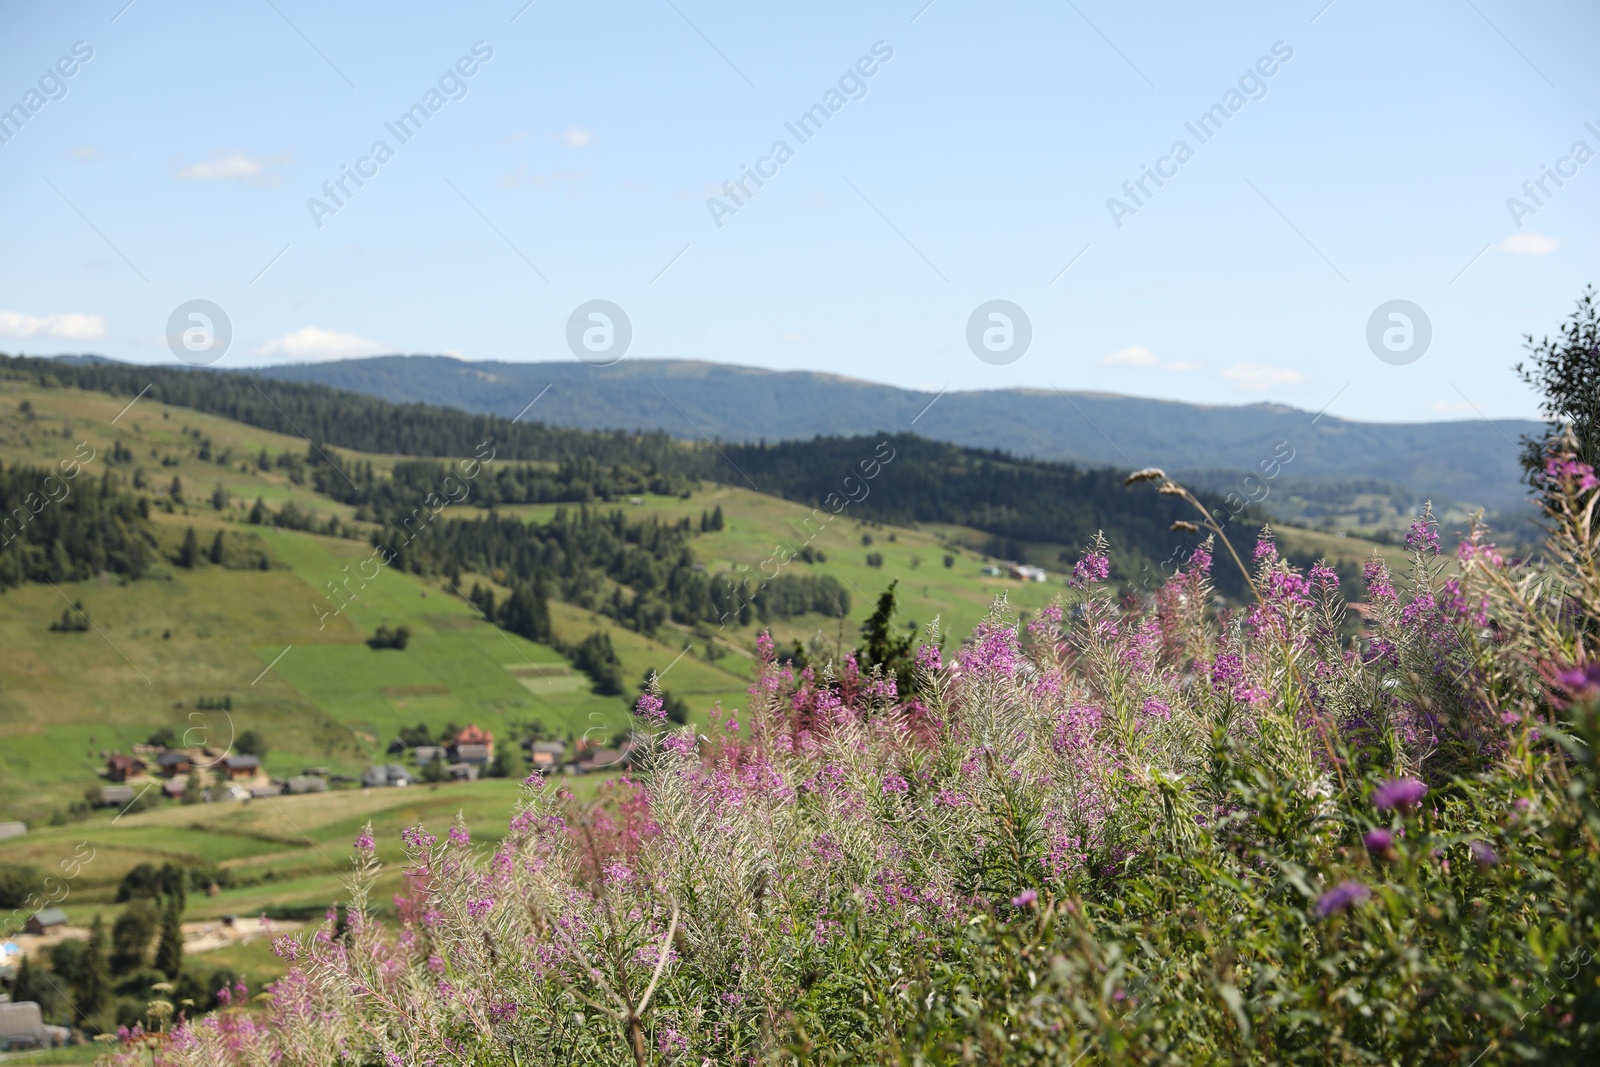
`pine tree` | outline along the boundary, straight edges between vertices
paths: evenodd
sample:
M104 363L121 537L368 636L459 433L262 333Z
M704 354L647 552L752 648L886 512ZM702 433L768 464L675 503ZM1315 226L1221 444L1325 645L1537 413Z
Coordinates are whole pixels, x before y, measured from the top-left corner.
M158 942L154 962L155 968L166 974L171 981L177 981L182 969L183 957L183 938L181 920L182 901L178 894L173 894L168 897L162 917Z
M224 533L220 530L216 532L209 554L210 562L217 565L222 565L224 557Z
M175 475L170 486L169 494L173 502L180 504L184 503L184 493L181 478Z
M82 1016L91 1016L98 1012L105 1003L110 989L110 975L107 957L106 933L101 915L97 912L94 916L86 949L81 962L75 990L76 1008Z
M711 515L710 528L713 531L721 531L724 527L725 523L723 511L719 503L714 509Z
M268 512L262 498L258 497L251 510L248 517L249 523L255 525L261 525L268 516Z
M230 498L224 486L219 482L215 488L211 497L211 504L215 510L221 511L227 508Z
M10 1001L18 1003L27 1001L40 1002L41 984L33 972L32 965L28 957L24 955L13 980Z
M197 561L199 553L196 535L193 526L187 528L186 534L179 553L177 561L179 565L185 568L193 568Z
M892 619L896 609L895 590L898 582L895 578L879 598L876 611L862 627L865 646L856 652L863 671L881 665L886 673L895 675L900 693L909 694L912 681L912 652L913 638L912 634L898 635L892 626Z

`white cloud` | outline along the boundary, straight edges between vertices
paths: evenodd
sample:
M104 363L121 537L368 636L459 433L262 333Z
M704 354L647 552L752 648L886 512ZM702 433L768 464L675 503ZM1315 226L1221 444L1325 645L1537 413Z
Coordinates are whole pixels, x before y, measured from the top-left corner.
M384 346L355 334L324 330L314 326L307 326L267 342L256 349L256 354L262 356L277 356L307 360L325 359L330 360L376 355L387 350Z
M1498 244L1497 249L1503 252L1521 255L1544 255L1556 249L1560 243L1559 239L1535 232L1531 231L1512 235Z
M1299 385L1307 381L1307 377L1298 371L1260 363L1242 362L1219 371L1221 377L1233 383L1244 391L1263 392L1278 387Z
M1153 352L1143 346L1135 345L1114 352L1097 361L1099 366L1157 366L1160 362Z
M1186 361L1167 362L1160 359L1149 349L1140 345L1134 345L1111 353L1097 361L1098 366L1124 366L1152 368L1167 372L1183 372L1202 369L1204 365L1198 362Z
M281 183L281 176L268 173L267 167L293 162L288 152L272 158L259 158L242 151L236 150L180 169L177 174L178 178L188 180L221 181L240 181L252 184L266 184L277 185Z
M100 151L95 144L84 144L70 150L68 154L80 162L89 163L95 162L99 157Z
M11 311L0 310L0 335L19 338L46 337L83 341L103 339L107 333L105 319L99 315L77 313L37 316Z
M586 147L593 142L593 132L579 127L571 127L559 135L561 140L567 147L576 148Z

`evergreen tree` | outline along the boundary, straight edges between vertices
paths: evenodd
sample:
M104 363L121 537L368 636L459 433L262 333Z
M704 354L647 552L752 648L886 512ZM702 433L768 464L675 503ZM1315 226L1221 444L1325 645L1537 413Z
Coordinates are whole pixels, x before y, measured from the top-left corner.
M896 610L895 589L899 581L895 578L879 598L876 611L863 626L864 647L857 650L858 663L864 671L881 665L886 673L895 676L900 694L910 694L912 682L912 648L914 639L912 633L898 634L891 623Z
M93 920L85 952L81 962L75 985L75 1001L78 1012L85 1016L93 1016L103 1007L109 994L111 982L107 956L107 938L101 915L97 911Z
M153 904L147 898L136 898L131 900L112 925L111 936L111 965L114 972L119 973L131 972L143 966L150 941L158 922L159 916Z
M255 525L262 525L269 516L269 514L262 498L258 497L251 510L248 517L248 523Z
M181 919L182 911L182 899L177 893L168 897L162 915L159 938L154 961L155 968L166 974L171 981L177 981L182 970L183 958L183 939Z
M222 565L224 558L224 532L220 530L216 532L209 553L210 562L217 565Z
M723 511L720 504L715 506L711 515L710 524L711 531L721 531L724 527L725 522Z
M19 1003L29 1001L41 1003L43 981L33 972L33 965L25 954L20 963L12 984L11 997L12 1002Z
M178 564L185 568L193 568L199 556L197 539L193 526L187 528L187 529L177 560Z
M185 502L184 493L181 478L175 475L171 483L169 490L169 494L171 499L174 503L181 504Z
M211 497L211 503L214 509L218 511L223 511L228 506L229 500L229 496L223 485L219 482L216 486Z
M524 779L529 773L528 765L519 741L514 738L506 738L496 749L495 755L487 773L491 777L501 778Z

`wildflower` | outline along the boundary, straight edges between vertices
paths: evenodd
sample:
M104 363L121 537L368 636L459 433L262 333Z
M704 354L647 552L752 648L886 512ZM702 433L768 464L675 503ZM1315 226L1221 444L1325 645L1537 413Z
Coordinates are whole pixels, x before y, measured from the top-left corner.
M906 779L899 775L891 775L884 778L881 789L884 794L903 794L908 791L909 785Z
M494 905L494 899L485 897L476 901L469 901L467 907L470 918L477 919L487 915Z
M1200 574L1209 572L1213 561L1213 557L1209 547L1209 538L1207 544L1196 547L1189 557L1188 564L1191 573Z
M1562 670L1557 673L1557 681L1576 698L1583 699L1600 690L1600 660L1584 666L1576 666Z
M1085 554L1076 564L1074 568L1072 584L1080 588L1084 588L1091 584L1105 581L1109 574L1109 558L1103 554L1091 551Z
M1588 491L1600 485L1593 468L1570 457L1565 458L1552 456L1546 460L1545 474L1547 481L1554 483L1578 482L1577 487L1580 491Z
M1396 600L1396 593L1385 562L1380 557L1374 556L1363 564L1363 579L1369 594L1374 600Z
M375 842L369 827L362 831L355 840L354 847L363 852L371 852L375 851Z
M470 843L470 833L464 825L454 825L450 830L448 836L451 842L458 845L466 845Z
M1398 856L1394 843L1394 836L1388 829L1376 828L1367 833L1364 837L1364 844L1374 858L1389 862L1393 862Z
M1348 910L1353 906L1370 898L1370 890L1360 882L1346 880L1324 893L1317 902L1316 911L1319 917L1325 919Z
M916 650L915 659L916 665L920 668L931 673L940 670L942 666L942 659L940 649L932 645L924 644Z
M1338 591L1340 584L1339 576L1336 571L1324 562L1320 561L1311 568L1309 579L1312 586L1326 593L1332 593Z
M1036 890L1030 888L1023 891L1011 900L1012 905L1019 908L1031 906L1037 901L1037 894Z
M658 696L652 693L646 692L640 696L635 707L635 713L642 718L655 722L663 722L666 717L663 700Z
M1481 868L1487 869L1496 866L1499 862L1499 858L1493 847L1486 842L1475 840L1469 844L1469 853L1476 864Z
M1431 505L1426 507L1422 516L1412 524L1406 536L1406 545L1413 550L1435 555L1440 553L1440 539L1436 530L1437 522L1432 518Z
M658 1047L663 1055L671 1055L688 1051L688 1039L674 1028L669 1027L662 1030L657 1040Z
M1379 810L1393 809L1408 810L1415 807L1428 792L1427 786L1417 779L1403 778L1383 783L1373 794L1373 804Z
M1270 527L1264 527L1253 552L1253 561L1257 563L1277 561L1278 551Z

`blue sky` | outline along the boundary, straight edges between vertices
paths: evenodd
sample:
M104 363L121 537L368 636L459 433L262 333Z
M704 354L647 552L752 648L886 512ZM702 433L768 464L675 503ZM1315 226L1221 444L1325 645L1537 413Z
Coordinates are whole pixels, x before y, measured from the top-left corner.
M583 301L613 300L632 320L631 358L681 358L830 372L933 391L1017 386L1101 390L1223 404L1270 399L1353 418L1411 420L1533 415L1534 399L1511 375L1524 332L1552 332L1600 266L1600 158L1578 162L1577 141L1600 153L1599 73L1592 59L1600 12L1593 4L1458 0L1189 4L899 2L730 5L694 0L377 5L245 0L227 5L119 0L101 5L8 5L0 19L0 109L17 105L0 151L7 254L0 261L0 350L33 354L86 351L142 362L167 362L166 320L185 300L213 300L233 325L224 367L399 352L507 360L568 359L566 319ZM1433 336L1420 360L1392 366L1368 348L1367 323L1378 306L1399 298L1421 307ZM995 366L968 349L968 317L993 298L1022 308L1033 336L1022 358ZM765 157L765 183L735 207L722 190ZM788 127L816 103L837 108L804 144ZM388 127L416 103L437 107L404 143ZM358 165L371 176L331 200L322 187ZM1186 125L1220 103L1204 142Z

